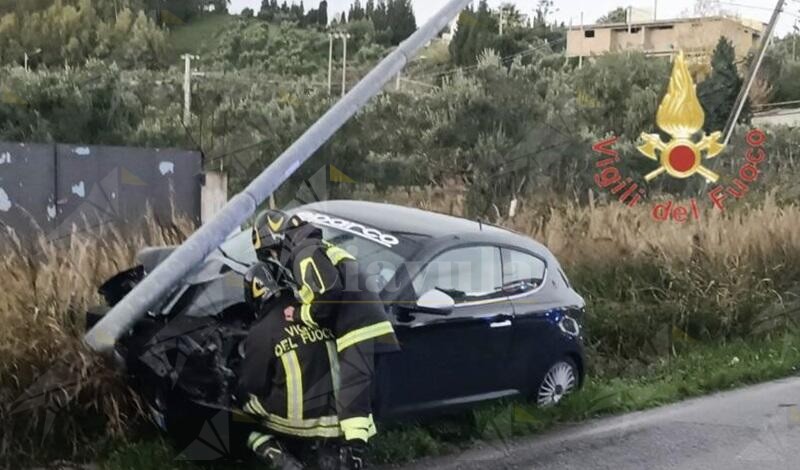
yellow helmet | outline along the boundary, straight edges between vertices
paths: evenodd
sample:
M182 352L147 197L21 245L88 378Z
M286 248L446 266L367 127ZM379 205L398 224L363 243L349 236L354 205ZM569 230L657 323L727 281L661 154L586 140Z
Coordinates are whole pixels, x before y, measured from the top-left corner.
M259 314L264 304L278 293L279 287L275 279L273 274L265 263L257 262L245 273L244 280L244 295L247 305L252 309L254 313Z
M252 228L252 243L259 259L263 260L270 256L269 251L274 250L278 251L285 239L287 230L291 228L298 227L306 222L296 216L291 216L284 212L279 210L266 210L257 216Z

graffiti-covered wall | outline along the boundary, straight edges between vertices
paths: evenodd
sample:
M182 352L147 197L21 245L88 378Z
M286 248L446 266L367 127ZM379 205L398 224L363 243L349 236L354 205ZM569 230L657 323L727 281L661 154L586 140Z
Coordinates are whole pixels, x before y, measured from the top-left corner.
M22 239L31 235L44 235L51 240L68 236L73 230L84 231L110 224L123 225L142 222L149 204L158 222L169 222L175 213L199 222L201 184L202 158L199 152L175 149L153 149L101 146L81 146L57 144L0 143L0 227L13 229Z

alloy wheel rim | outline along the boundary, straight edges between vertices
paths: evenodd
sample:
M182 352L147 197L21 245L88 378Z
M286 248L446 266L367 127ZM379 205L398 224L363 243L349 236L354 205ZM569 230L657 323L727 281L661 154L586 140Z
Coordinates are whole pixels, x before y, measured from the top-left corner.
M576 381L573 367L567 363L562 361L554 365L545 376L538 392L537 403L541 406L545 406L557 404L568 394L574 389Z

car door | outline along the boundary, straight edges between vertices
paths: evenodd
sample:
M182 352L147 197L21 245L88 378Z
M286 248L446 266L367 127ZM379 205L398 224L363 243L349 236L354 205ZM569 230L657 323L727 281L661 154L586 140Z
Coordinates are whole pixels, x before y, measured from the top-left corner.
M394 405L404 411L415 411L482 400L508 393L510 381L504 372L511 349L513 314L513 307L502 289L502 266L499 248L492 246L469 246L448 250L435 257L413 280L413 294L416 299L432 289L438 289L452 296L456 304L449 315L432 315L405 308L405 321L398 321L396 328L403 352L391 358L392 392Z
M503 286L513 305L515 314L512 344L512 360L509 364L515 379L515 386L521 390L527 390L540 375L544 373L554 360L552 356L558 336L558 329L552 317L554 310L558 305L557 299L552 296L553 289L548 288L549 274L545 260L530 253L508 248L501 249L503 261Z

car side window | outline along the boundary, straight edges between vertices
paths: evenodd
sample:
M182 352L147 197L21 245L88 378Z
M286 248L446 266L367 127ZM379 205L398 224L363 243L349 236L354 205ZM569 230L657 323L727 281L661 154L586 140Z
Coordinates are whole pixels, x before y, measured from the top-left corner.
M507 249L503 249L503 288L510 295L528 292L537 289L544 281L546 273L546 265L544 261L537 257L523 252Z
M505 294L502 289L502 266L499 248L490 246L474 246L450 250L443 253L432 260L414 279L413 286L417 297L433 289L439 289L452 297L457 304L503 297Z

